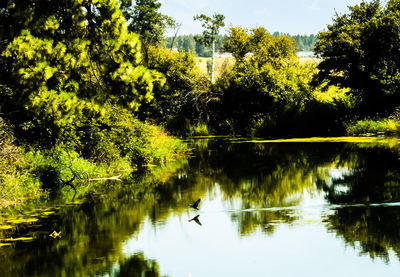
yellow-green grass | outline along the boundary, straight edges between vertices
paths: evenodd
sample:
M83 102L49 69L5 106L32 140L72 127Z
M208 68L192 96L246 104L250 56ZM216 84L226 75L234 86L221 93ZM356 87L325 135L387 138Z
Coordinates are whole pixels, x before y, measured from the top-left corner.
M232 57L215 57L215 78L219 77L223 74L228 71L233 67L235 59ZM208 74L207 67L207 61L211 62L211 57L197 57L196 60L197 60L200 71L200 73L206 75Z

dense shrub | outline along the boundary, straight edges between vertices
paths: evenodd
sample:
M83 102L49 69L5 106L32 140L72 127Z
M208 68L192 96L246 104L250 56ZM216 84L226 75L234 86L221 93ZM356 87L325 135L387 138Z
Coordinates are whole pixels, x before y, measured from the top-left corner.
M128 160L133 168L139 168L149 164L160 164L172 159L184 151L185 146L177 139L169 136L159 127L146 123L142 122L136 118L126 109L114 106L110 106L106 115L100 120L93 120L88 124L82 126L82 132L78 134L78 144L76 144L77 150L84 157L98 163L112 164L114 162L121 160Z
M176 135L184 136L192 134L194 126L207 123L212 113L211 107L217 98L210 88L211 84L207 77L201 74L194 56L190 53L175 52L165 48L149 47L149 60L148 65L150 69L156 70L164 74L166 81L162 87L156 85L153 90L153 98L152 102L142 105L139 109L138 115L141 120L150 120L163 126L169 132Z
M10 125L0 118L0 207L7 204L23 198L40 195L40 187L38 182L31 175L31 168L29 163L23 155L23 149L16 144L16 140Z
M380 134L391 135L395 135L400 133L400 122L399 111L396 111L394 114L386 118L378 118L374 119L368 118L360 120L350 121L346 126L346 130L348 135L375 135Z
M372 134L383 133L387 131L388 127L388 121L384 119L373 120L371 119L364 119L366 120L362 120L351 123L348 124L346 130L347 128L347 133L350 135L361 135Z

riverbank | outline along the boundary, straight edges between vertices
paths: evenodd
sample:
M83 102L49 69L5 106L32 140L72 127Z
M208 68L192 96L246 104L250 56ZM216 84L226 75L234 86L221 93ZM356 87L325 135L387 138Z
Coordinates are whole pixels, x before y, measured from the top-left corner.
M96 158L88 158L88 153L82 153L71 147L62 144L49 149L45 149L26 144L17 139L11 127L4 120L0 120L0 136L1 140L0 149L0 209L12 205L18 205L28 200L44 197L51 197L64 194L78 198L88 193L91 189L108 180L115 182L128 178L134 171L143 169L147 167L163 165L187 154L188 150L186 144L179 139L168 135L159 127L145 123L135 122L136 134L128 136L124 145L117 145L118 140L110 138L103 138L102 148L97 149Z

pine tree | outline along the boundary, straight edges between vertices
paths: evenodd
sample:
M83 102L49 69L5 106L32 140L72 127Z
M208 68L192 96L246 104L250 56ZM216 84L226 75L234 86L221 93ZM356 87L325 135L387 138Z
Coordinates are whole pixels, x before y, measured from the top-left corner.
M160 46L164 41L164 33L168 27L174 27L176 24L172 18L159 12L161 5L157 0L135 0L135 6L132 0L121 0L121 9L129 24L129 30L139 35L143 45L142 51L143 49L145 63L147 64L148 51L149 45Z
M1 41L5 41L5 45L0 50L0 83L7 86L11 92L1 94L2 104L0 112L7 115L12 113L12 119L16 126L22 126L23 130L38 130L37 136L47 136L53 143L68 130L75 129L83 117L103 116L103 103L108 103L126 106L136 111L142 102L151 100L154 83L162 83L163 79L159 73L149 70L142 65L141 50L141 43L138 36L128 31L126 21L121 11L117 0L29 0L25 1L9 0L6 8L1 10L1 16L5 21L5 29L13 31L6 33L2 32Z

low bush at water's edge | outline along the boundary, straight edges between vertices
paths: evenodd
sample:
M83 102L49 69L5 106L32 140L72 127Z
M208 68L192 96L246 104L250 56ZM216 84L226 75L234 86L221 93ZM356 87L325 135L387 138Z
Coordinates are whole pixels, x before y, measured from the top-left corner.
M137 169L149 165L160 165L184 155L187 147L181 140L167 135L160 127L137 121L131 121L130 126L124 125L126 133L132 136L124 137L120 134L119 141L114 138L91 141L91 147L95 147L96 153L92 155L80 152L77 146L61 144L49 149L41 149L18 144L10 126L0 118L0 134L1 138L0 149L0 208L6 206L20 203L27 199L35 198L55 193L59 195L61 191L76 192L77 196L85 194L90 188L87 181L88 178L94 179L118 176L122 178ZM130 134L129 128L135 135ZM111 132L105 135L112 136ZM100 144L100 147L92 144Z

